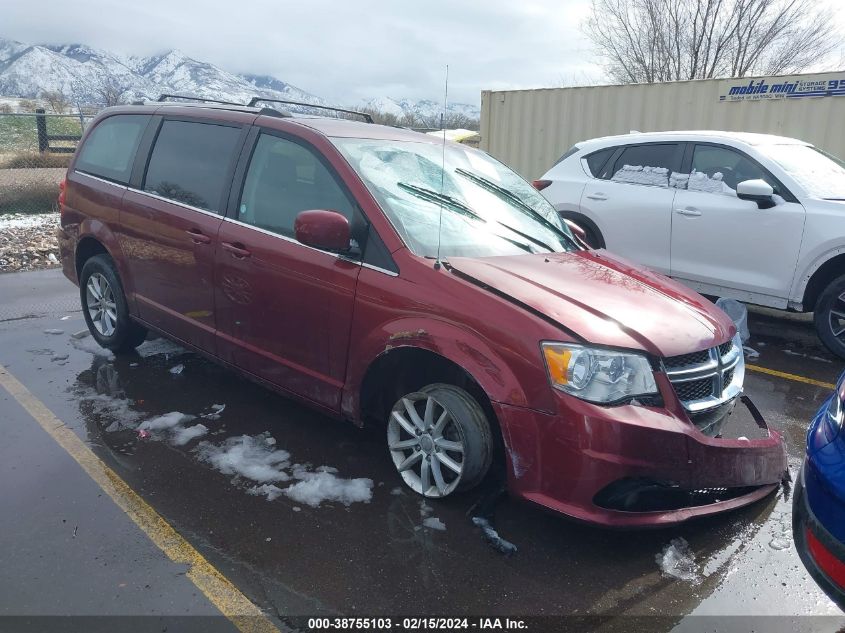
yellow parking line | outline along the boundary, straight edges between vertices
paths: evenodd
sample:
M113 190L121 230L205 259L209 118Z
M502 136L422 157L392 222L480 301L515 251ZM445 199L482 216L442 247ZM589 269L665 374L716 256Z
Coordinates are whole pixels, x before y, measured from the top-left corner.
M785 379L830 389L834 389L836 385L832 383L817 380L797 375L749 364L745 366L747 370L770 375Z
M243 633L279 633L278 629L261 610L237 589L234 585L179 534L116 473L94 454L88 446L4 367L0 364L0 384L86 472L134 522L172 561L190 566L187 576L221 613L226 617Z

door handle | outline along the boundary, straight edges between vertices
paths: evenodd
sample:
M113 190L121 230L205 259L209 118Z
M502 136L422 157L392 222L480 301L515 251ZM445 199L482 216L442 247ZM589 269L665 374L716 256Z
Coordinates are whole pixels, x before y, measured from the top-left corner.
M190 229L185 231L189 236L193 243L198 244L208 244L212 241L210 237L203 234L200 230L196 229Z
M588 199L598 201L603 201L607 200L607 198L605 194L601 193L597 193L593 194L590 194L586 196Z
M690 207L685 208L679 208L675 209L675 212L681 215L693 217L697 217L702 215L701 211L697 209Z
M245 248L243 244L238 243L234 243L222 242L221 247L230 252L234 258L241 259L247 258L251 256L251 251Z

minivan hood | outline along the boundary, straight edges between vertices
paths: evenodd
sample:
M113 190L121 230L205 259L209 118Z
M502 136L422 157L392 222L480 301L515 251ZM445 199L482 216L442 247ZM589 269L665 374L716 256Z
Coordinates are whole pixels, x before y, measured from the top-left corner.
M458 275L491 288L508 298L539 312L585 342L600 345L642 350L658 356L674 356L715 346L731 338L736 333L736 327L727 315L699 294L662 275L638 266L603 250L551 254L480 258L449 258L449 265Z

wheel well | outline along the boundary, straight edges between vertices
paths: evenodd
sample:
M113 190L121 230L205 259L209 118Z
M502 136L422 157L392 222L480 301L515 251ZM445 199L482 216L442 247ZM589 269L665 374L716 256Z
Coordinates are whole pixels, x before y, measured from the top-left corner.
M75 257L75 266L78 280L82 270L86 261L92 257L99 254L108 254L107 250L97 239L90 237L84 237L77 246Z
M578 224L589 233L591 233L597 239L598 243L592 246L595 248L605 248L606 246L604 238L597 226L590 218L576 211L559 211L561 217L568 219Z
M806 287L803 298L802 304L805 311L813 311L816 303L819 296L831 281L842 274L845 269L845 254L840 254L827 261L817 270L812 275Z
M447 383L462 388L475 398L484 411L491 426L491 430L495 439L494 464L498 467L504 467L504 447L500 427L490 400L486 393L470 374L459 365L431 351L412 347L398 347L380 355L369 367L362 382L360 393L361 418L366 426L379 428L385 424L389 412L399 397L433 383Z

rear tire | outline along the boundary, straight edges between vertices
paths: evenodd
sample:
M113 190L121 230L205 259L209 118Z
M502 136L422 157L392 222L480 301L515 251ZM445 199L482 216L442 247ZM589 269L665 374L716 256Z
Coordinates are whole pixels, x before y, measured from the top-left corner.
M91 335L100 346L118 353L131 351L145 341L147 333L146 329L131 319L122 285L112 258L104 253L92 257L84 263L80 276L80 296L83 315Z
M418 494L430 498L445 498L455 492L473 488L483 480L490 469L493 456L493 438L489 422L481 406L469 393L453 385L435 383L401 397L391 410L387 426L387 443L393 462L406 485Z
M814 323L818 336L825 346L834 354L841 358L845 359L845 274L830 282L818 298L814 312Z

